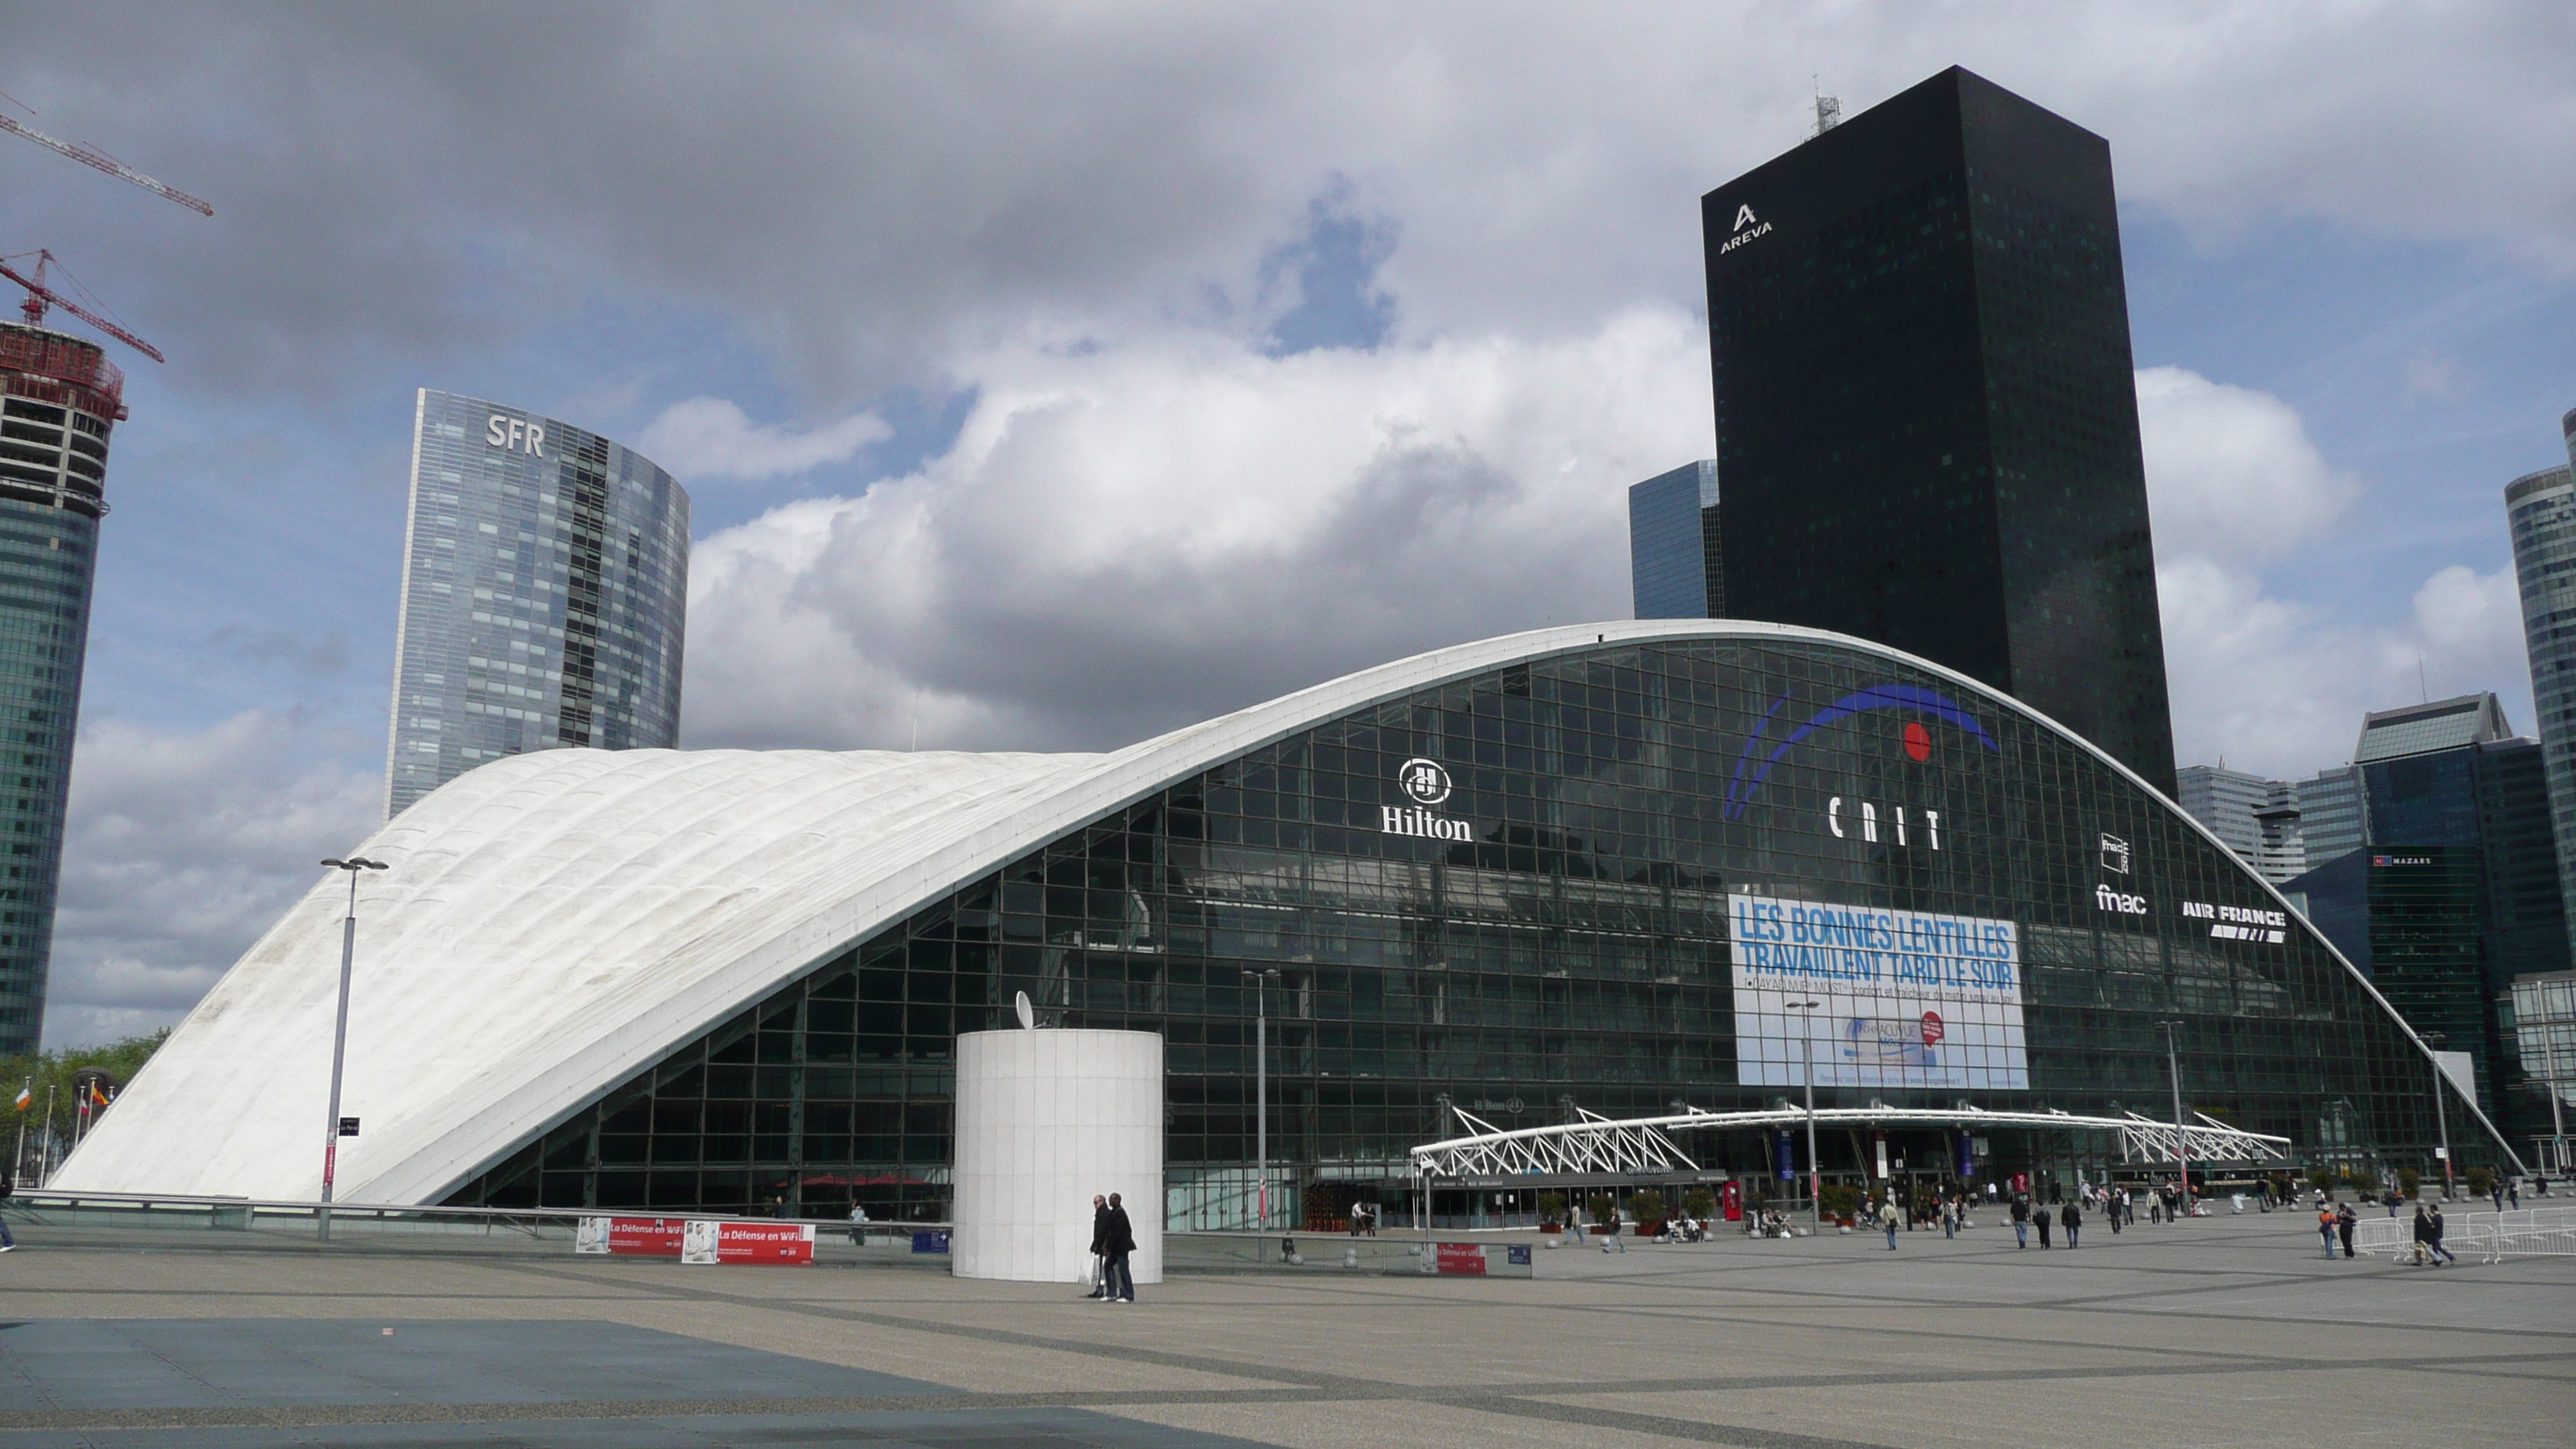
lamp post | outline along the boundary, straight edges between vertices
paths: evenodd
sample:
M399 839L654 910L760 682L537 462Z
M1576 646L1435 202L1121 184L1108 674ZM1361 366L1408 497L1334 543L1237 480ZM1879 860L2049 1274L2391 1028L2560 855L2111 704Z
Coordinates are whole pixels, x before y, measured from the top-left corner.
M1246 969L1241 972L1243 979L1255 987L1256 997L1257 1199L1258 1231L1266 1231L1268 1226L1266 1043L1266 985L1280 980L1281 974L1276 968L1266 968L1258 972Z
M324 1241L329 1239L330 1216L327 1205L333 1200L337 1146L340 1136L340 1113L346 1033L354 958L355 906L357 880L361 871L387 869L386 864L354 856L347 859L325 859L320 864L349 874L349 905L344 921L343 950L339 981L326 1128L326 1143L320 1200L325 1205L317 1217L317 1236Z
M1811 1000L1783 1003L1784 1009L1802 1012L1802 1074L1805 1090L1806 1129L1809 1170L1812 1220L1817 1232L1821 1232L1821 1177L1817 1154L1815 1109L1813 1098L1812 1043L1812 1012L1822 1006L1821 1001Z
M2182 1107L2179 1092L2178 1061L2175 1045L2176 1033L2186 1024L2178 1019L2166 1019L2155 1022L2158 1030L2164 1034L2168 1054L2169 1076L2176 1133L2176 1151L2182 1210L2187 1214L2193 1209L2188 1176L2188 1159Z
M2443 1198L2446 1202L2453 1199L2452 1163L2447 1134L2447 1114L2442 1092L2448 1075L2437 1053L2447 1047L2447 1035L2443 1033L2421 1033L2431 1051L2431 1061L2434 1071L2434 1095L2437 1113L2437 1125L2444 1175Z

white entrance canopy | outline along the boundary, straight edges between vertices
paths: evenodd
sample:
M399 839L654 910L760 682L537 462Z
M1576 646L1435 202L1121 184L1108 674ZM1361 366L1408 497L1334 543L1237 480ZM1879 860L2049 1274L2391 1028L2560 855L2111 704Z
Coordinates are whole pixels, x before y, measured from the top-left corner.
M1671 1130L1788 1128L1806 1124L1810 1115L1800 1107L1717 1113L1692 1108L1662 1116L1614 1120L1577 1108L1577 1122L1504 1131L1454 1106L1449 1109L1473 1133L1409 1149L1414 1176L1484 1179L1539 1176L1664 1175L1699 1169L1665 1134ZM2288 1161L2289 1138L2242 1131L2200 1114L2198 1123L2178 1126L2131 1113L2116 1117L2081 1116L2053 1110L2033 1112L1989 1111L1973 1107L1905 1108L1875 1107L1818 1109L1812 1116L1817 1127L1936 1127L1978 1130L1994 1128L2118 1132L2124 1161L2173 1162L2179 1152L2187 1161L2222 1162Z

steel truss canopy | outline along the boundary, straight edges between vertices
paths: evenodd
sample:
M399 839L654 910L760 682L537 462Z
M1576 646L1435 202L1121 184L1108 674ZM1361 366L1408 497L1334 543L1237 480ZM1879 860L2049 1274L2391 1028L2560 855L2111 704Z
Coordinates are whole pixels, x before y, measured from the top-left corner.
M1449 1109L1470 1134L1410 1148L1411 1170L1416 1177L1485 1179L1540 1176L1659 1176L1700 1170L1665 1134L1671 1130L1784 1128L1806 1124L1810 1115L1800 1107L1718 1113L1692 1108L1662 1116L1614 1120L1577 1108L1577 1121L1533 1128L1503 1130L1453 1105ZM1821 1108L1812 1114L1817 1127L1877 1127L2012 1128L2119 1133L2123 1161L2267 1162L2288 1160L2289 1138L2243 1131L2200 1114L2198 1124L2173 1125L2130 1112L2118 1117L2081 1116L2058 1111L1991 1111L1970 1106L1944 1108Z

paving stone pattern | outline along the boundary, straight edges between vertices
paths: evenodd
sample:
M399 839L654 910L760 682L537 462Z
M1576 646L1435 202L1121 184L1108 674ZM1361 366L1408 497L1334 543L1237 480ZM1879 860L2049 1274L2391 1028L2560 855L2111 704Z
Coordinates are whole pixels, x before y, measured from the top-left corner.
M2544 1443L2576 1406L2576 1258L2425 1269L2321 1257L2307 1221L2278 1213L2086 1235L2083 1249L2015 1250L2008 1229L1901 1234L1893 1254L1877 1236L1540 1252L1534 1281L1292 1275L1178 1276L1130 1308L1083 1303L1064 1287L978 1283L888 1269L711 1268L569 1257L555 1262L48 1247L0 1257L0 1449L45 1446L881 1445L1005 1446L1357 1445L1854 1445L2239 1444L2251 1438L2415 1439L2480 1425Z

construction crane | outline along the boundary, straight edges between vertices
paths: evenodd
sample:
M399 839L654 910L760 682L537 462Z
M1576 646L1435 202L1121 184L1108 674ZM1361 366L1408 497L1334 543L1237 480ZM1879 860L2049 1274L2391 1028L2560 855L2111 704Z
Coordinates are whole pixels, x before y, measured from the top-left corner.
M28 127L4 114L0 114L0 129L14 133L82 163L134 184L205 216L212 217L215 211L210 203L169 186L128 166L102 151L82 143L66 141Z
M29 295L22 304L22 311L29 326L42 326L46 307L50 304L61 308L158 362L167 362L159 350L127 330L98 316L47 286L44 279L46 269L54 260L50 251L39 249L33 278L18 272L0 259L0 276L17 283L28 291Z

